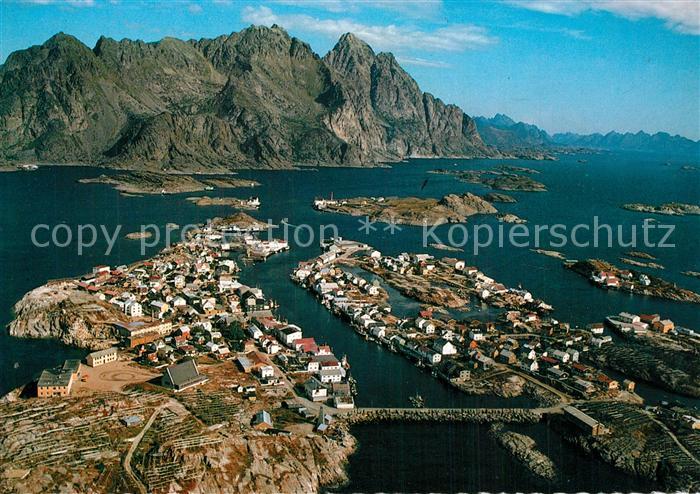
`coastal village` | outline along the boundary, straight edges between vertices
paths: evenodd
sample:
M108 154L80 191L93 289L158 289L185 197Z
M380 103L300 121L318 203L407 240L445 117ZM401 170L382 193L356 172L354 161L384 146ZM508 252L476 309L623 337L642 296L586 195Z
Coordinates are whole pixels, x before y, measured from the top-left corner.
M89 354L84 361L68 360L59 367L43 370L34 386L25 387L17 397L30 398L34 396L49 403L60 398L74 404L99 397L113 403L104 420L114 420L112 433L119 434L119 423L126 431L150 425L170 413L181 416L175 423L181 422L183 405L201 424L187 426L193 431L235 420L252 433L289 441L312 434L328 438L327 455L338 455L339 466L352 447L343 431L324 410L353 410L355 388L345 356L335 356L330 345L304 336L302 328L275 317L276 304L259 289L238 282L239 266L234 257L242 255L249 259L251 244L258 252L275 253L289 248L285 241L256 239L259 225L228 219L203 226L184 242L167 249L155 258L128 266L95 266L91 272L71 282L73 289L91 294L113 318L104 322L110 337L94 342L93 346L104 347ZM41 439L54 430L54 425L41 421L27 425L33 432L20 428L8 437L15 441L3 453L4 472L15 480L31 478L32 469L63 458L78 465L102 455L100 444L89 448L75 440L64 447ZM153 458L149 459L131 485L150 491L192 478L179 460L168 478L157 456ZM226 441L213 433L184 434L180 448L198 448ZM302 490L316 490L323 467L305 484L295 485ZM138 401L122 408L116 404L131 397ZM115 447L107 441L102 449Z
M326 307L349 322L358 333L392 351L403 355L419 366L429 368L434 375L464 390L472 389L472 383L485 381L491 375L506 369L533 382L540 383L545 391L565 399L603 397L636 401L634 393L635 383L631 380L617 381L599 369L583 364L584 356L590 348L612 343L612 338L587 329L577 329L547 316L551 307L524 289L507 287L461 260L446 258L438 260L427 254L401 254L396 257L385 256L367 247L368 255L351 260L345 255L344 247L353 243L341 241L328 245L328 250L313 261L302 263L294 273L295 280L315 293ZM496 321L460 321L441 311L439 306L423 309L413 317L401 318L393 315L386 291L379 285L342 267L354 262L371 272L397 283L389 274L408 278L417 276L436 284L459 286L459 291L453 290L453 298L442 298L446 304L472 296L488 305L499 308L500 312ZM435 291L427 288L433 303Z
M329 455L333 480L342 479L344 460L354 447L347 428L351 424L392 420L492 422L496 424L538 422L545 415L580 439L610 454L632 447L630 431L658 434L657 442L679 441L680 451L669 445L673 468L684 468L696 479L699 418L689 410L672 405L643 408L632 379L612 376L596 365L595 352L618 344L605 328L641 335L641 330L697 344L695 332L686 334L662 317L624 314L579 329L552 318L552 307L521 287L509 288L461 260L405 253L389 257L365 244L337 238L322 244L320 256L302 263L290 274L293 281L314 293L322 304L347 322L362 337L404 357L436 377L468 394L531 395L540 406L536 409L431 409L421 396L408 396L405 409L365 409L355 407L356 386L347 357L333 353L331 343L305 336L302 328L278 317L276 302L266 297L262 290L239 282L239 260L262 260L289 247L284 241L258 239L264 225L245 215L211 222L192 232L187 240L164 250L156 257L127 266L95 266L90 273L68 283L71 289L89 295L106 314L104 338L93 341L95 349L84 361L72 360L41 373L35 388L25 387L15 399L36 397L49 405L37 405L44 420L26 422L9 436L2 462L6 481L27 482L60 460L79 466L109 464L107 480L145 492L164 491L194 479L215 484L227 475L211 479L217 469L202 465L198 450L215 457L234 440L223 427L238 424L248 441L266 438L266 447L288 447L287 461L303 453L288 445L298 441L317 441L320 456ZM99 415L109 423L109 433L91 447L71 434L66 447L46 436L75 426L48 422L55 399L72 407L97 398L108 403ZM526 439L495 425L492 432L499 441L532 470L553 474ZM423 303L411 318L394 314L388 285L402 295ZM487 320L459 318L459 313L474 300L493 311ZM123 435L125 431L139 431L127 452L115 453L114 438ZM329 480L317 476L296 487L313 490ZM97 423L88 417L78 426L93 431Z
M205 225L186 241L166 250L156 258L129 266L98 266L75 282L76 286L123 313L126 319L111 321L115 346L94 352L86 357L88 367L104 366L120 359L128 359L162 372L162 385L177 392L203 384L207 378L199 373L195 360L201 357L218 360L232 360L242 372L256 376L260 386L279 386L283 380L277 365L284 369L285 375L294 376L294 384L313 402L332 402L336 408L353 408L353 388L347 359L335 357L330 346L304 336L300 327L277 319L274 314L276 303L266 297L261 289L244 285L238 281L239 266L233 256L245 248L247 258L262 259L289 248L286 241L257 239L258 225L229 221ZM68 396L79 371L79 361L68 361L62 368L45 370L37 382L37 397ZM247 388L241 391L254 396L255 390Z

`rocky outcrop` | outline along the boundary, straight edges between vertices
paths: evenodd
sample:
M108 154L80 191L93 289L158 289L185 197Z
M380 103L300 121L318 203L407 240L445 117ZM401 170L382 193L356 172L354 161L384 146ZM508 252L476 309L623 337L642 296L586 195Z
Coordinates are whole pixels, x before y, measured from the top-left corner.
M342 484L348 480L345 468L348 456L355 450L355 438L344 431L340 436L330 440L320 436L313 435L282 438L277 437L251 436L233 438L218 447L216 453L228 458L235 457L247 458L246 468L240 471L233 482L225 482L220 472L226 469L226 465L208 470L192 492L226 492L247 493L270 492L320 492L322 487Z
M375 54L369 46L349 33L322 59L307 44L288 35L281 27L251 27L227 36L188 42L170 38L153 43L127 40L117 41L102 37L92 50L72 36L59 33L42 45L12 53L0 70L0 156L11 162L87 163L135 169L194 171L220 171L243 167L279 168L302 164L326 166L367 166L412 156L482 157L497 154L481 141L474 122L455 105L448 105L421 90L390 53Z
M453 213L454 216L462 218L478 214L494 214L498 211L489 202L482 198L471 193L467 193L462 195L450 194L445 196L439 201L439 205L443 206Z
M555 465L549 457L537 449L537 445L534 439L526 435L510 431L505 431L502 424L493 424L490 429L490 433L494 436L501 446L507 450L531 472L537 476L549 480L554 480L556 477L556 472Z
M116 308L77 288L73 282L56 282L44 285L27 293L14 307L15 318L8 327L10 335L24 338L57 339L66 344L94 350L106 348L113 345L117 336L112 322L125 321L125 316Z

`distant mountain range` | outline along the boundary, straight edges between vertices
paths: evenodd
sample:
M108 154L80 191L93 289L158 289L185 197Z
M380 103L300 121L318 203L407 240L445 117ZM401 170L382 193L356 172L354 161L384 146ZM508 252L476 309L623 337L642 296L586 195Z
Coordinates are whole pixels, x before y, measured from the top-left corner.
M477 128L484 142L504 152L522 149L556 150L558 148L580 148L615 151L635 151L665 153L677 155L688 155L700 157L700 141L694 141L678 135L674 136L664 132L649 134L641 131L636 133L626 133L610 132L606 134L597 133L585 135L570 133L559 133L551 135L534 125L518 122L503 114L496 114L493 118L475 117Z
M11 162L95 163L118 167L190 171L240 168L278 168L296 165L367 166L414 156L490 157L499 153L483 144L472 119L457 107L423 92L389 52L376 54L368 45L350 33L342 36L333 49L321 59L306 43L288 35L284 28L252 26L232 35L185 41L169 38L153 43L101 37L92 50L72 36L59 33L41 45L12 53L0 70L0 157Z

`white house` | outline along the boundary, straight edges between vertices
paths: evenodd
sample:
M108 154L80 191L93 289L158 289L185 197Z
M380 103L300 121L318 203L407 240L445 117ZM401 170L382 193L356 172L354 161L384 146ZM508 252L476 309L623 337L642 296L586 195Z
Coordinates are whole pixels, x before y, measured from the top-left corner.
M258 340L263 336L263 332L256 326L252 324L248 327L248 332L251 337L256 340Z
M307 381L305 382L304 387L305 392L310 399L315 402L320 401L325 401L328 397L328 391L326 387L321 384L316 378L312 377Z
M125 314L131 317L141 317L143 314L143 310L142 305L134 300L128 300L124 305L123 309Z
M274 377L274 369L273 367L269 365L265 365L258 368L258 372L261 379L265 379Z
M535 360L526 360L521 363L521 369L522 367L525 371L532 372L537 372L539 369L539 365L537 361Z
M455 346L449 341L444 338L439 338L434 342L433 348L442 355L453 355L457 354L457 350Z
M319 372L319 376L321 383L337 383L341 382L344 376L342 369L330 368L322 368Z
M477 341L481 341L485 340L485 335L482 331L472 329L469 333L469 336L472 340Z
M435 325L430 321L424 318L418 317L415 322L417 328L422 331L426 334L433 334L435 331Z
M278 333L280 341L285 345L289 347L294 347L293 343L297 340L302 338L302 329L295 325L287 325L279 330Z
M636 323L640 322L640 317L637 315L625 312L621 312L618 316L618 319L623 322L628 323Z

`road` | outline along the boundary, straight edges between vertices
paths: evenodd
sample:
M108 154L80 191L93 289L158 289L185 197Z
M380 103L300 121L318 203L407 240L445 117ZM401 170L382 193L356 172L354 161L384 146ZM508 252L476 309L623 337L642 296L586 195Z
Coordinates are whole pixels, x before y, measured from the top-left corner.
M557 396L565 403L572 401L572 397L561 391L551 386L546 384L527 374L511 368L509 368L513 374L515 374L552 393Z
M168 404L164 404L155 409L153 413L137 436L133 438L132 443L127 453L124 458L123 465L126 472L141 493L142 494L147 494L147 488L133 471L131 467L131 459L134 452L140 443L143 437L152 425L158 415Z

